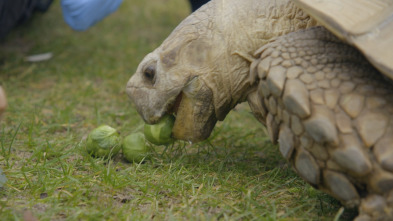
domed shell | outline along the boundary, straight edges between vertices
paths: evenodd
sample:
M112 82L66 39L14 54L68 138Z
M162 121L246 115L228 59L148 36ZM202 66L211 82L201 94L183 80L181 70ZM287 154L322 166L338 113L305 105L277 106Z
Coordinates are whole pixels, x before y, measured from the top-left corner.
M393 80L393 0L293 0L298 6L337 36L358 48L376 68L380 70L386 76Z

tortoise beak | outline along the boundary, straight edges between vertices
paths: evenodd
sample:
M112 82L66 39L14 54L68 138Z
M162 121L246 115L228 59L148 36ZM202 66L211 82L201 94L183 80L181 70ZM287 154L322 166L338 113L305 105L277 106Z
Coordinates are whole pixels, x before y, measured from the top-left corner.
M210 135L217 121L214 108L211 90L201 82L199 79L195 78L184 88L181 95L179 95L180 99L178 106L175 109L176 119L172 133L175 138L188 141L195 142L201 141L207 139Z

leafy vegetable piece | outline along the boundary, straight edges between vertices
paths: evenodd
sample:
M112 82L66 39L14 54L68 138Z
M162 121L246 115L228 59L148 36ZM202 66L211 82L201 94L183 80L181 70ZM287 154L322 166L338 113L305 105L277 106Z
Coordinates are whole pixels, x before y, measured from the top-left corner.
M122 140L117 130L107 125L103 125L91 131L87 138L86 145L86 149L89 154L98 157L105 157L105 158L114 156L118 153L121 148L121 144Z
M128 161L131 162L139 162L143 160L144 159L148 158L149 154L148 145L147 147L146 142L144 134L140 132L135 133L131 134L124 138L122 147L123 153L124 158Z
M171 136L172 132L172 129L174 125L175 120L174 116L170 115L166 115L156 124L151 125L149 124L145 124L144 129L144 133L147 140L152 143L156 145L167 145L172 143L176 140Z

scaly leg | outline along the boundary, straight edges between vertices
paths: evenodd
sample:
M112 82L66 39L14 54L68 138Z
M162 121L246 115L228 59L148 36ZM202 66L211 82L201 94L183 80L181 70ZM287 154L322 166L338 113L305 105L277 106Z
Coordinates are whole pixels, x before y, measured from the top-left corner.
M359 210L363 217L378 217L382 220L393 219L392 206L389 210L389 193L393 188L393 84L383 77L357 50L338 39L324 28L317 27L285 35L275 39L256 52L257 59L251 66L250 77L255 76L259 82L257 89L248 96L250 106L258 120L265 124L273 143L278 141L281 154L292 163L298 174L313 186L330 194L349 207L359 206ZM372 205L373 215L369 211L365 205ZM386 204L380 203L381 199Z

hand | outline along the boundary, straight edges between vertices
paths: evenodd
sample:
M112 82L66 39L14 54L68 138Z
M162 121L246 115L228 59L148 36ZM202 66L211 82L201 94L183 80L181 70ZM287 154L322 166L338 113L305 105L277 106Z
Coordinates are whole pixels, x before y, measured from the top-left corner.
M75 30L82 31L86 30L105 17L110 14L117 10L123 0L62 0L61 5L63 13L63 16L66 22L71 28Z

